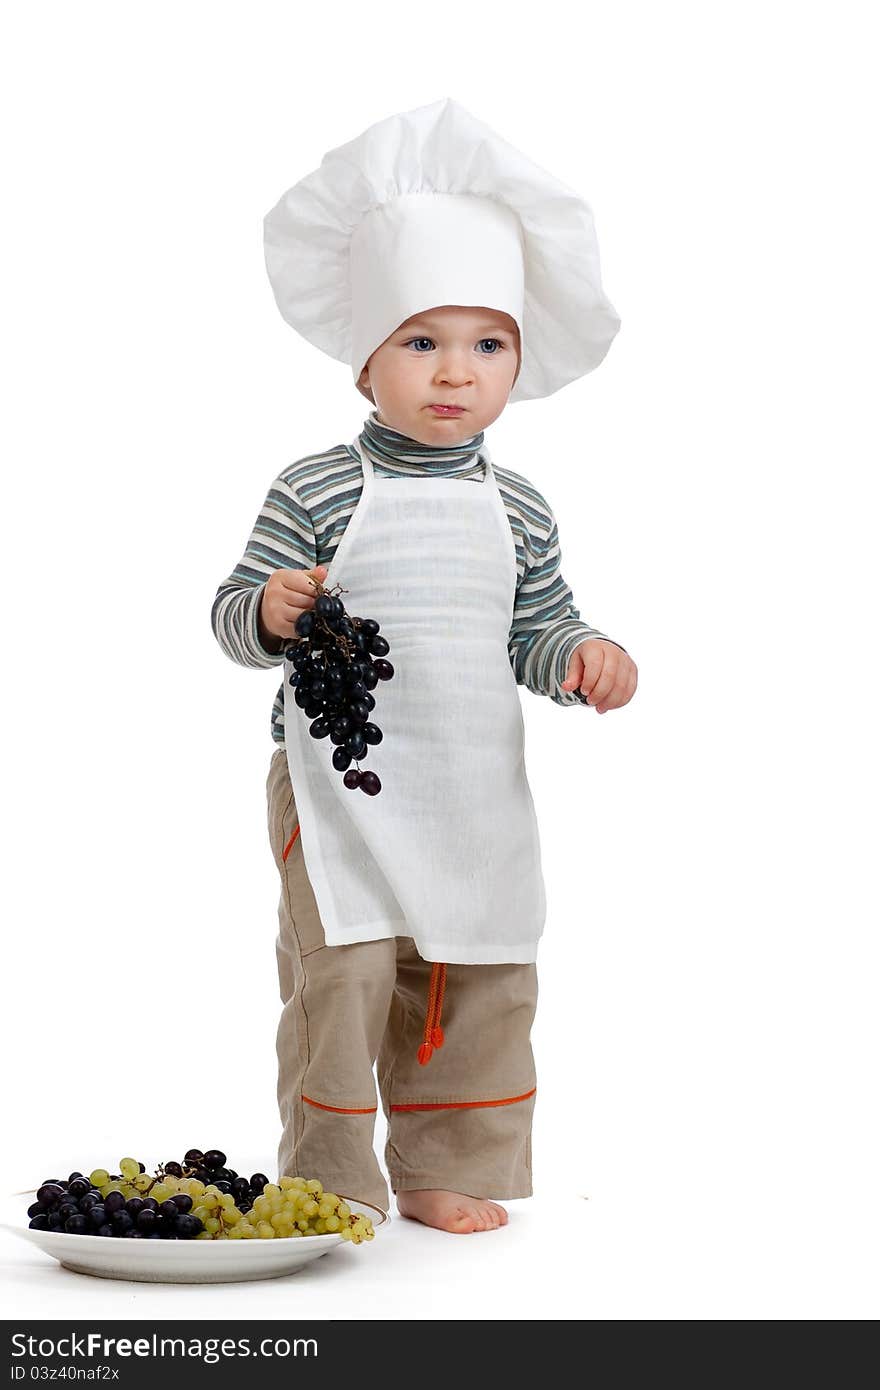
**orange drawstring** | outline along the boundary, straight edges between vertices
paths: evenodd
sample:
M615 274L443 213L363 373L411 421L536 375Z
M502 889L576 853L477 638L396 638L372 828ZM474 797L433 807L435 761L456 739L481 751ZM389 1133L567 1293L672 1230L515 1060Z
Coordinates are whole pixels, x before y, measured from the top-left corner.
M424 1039L418 1050L418 1060L421 1065L426 1065L433 1054L434 1048L441 1048L444 1043L444 1034L441 1025L441 1016L446 984L447 965L440 963L433 963L429 986Z

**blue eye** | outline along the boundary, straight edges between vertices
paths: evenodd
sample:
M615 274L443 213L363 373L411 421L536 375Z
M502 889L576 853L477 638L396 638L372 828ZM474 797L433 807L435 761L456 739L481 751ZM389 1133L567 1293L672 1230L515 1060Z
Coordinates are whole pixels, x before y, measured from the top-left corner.
M480 355L498 355L498 352L504 350L504 345L500 340L493 338L485 338L480 341L479 346L481 347L486 344L494 345L490 351ZM420 337L405 341L405 346L413 346L417 352L421 352L420 344L427 344L429 350L435 346L434 341L428 337Z

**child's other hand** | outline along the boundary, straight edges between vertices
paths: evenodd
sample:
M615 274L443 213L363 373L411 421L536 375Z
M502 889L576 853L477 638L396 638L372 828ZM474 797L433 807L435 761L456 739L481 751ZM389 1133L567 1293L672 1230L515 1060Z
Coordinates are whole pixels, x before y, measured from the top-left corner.
M266 583L260 604L259 621L260 629L276 639L289 639L295 635L295 624L301 613L315 607L316 590L310 580L323 581L327 573L327 566L320 565L309 571L282 569L274 571Z
M632 698L637 686L637 667L630 657L616 644L597 638L589 638L578 645L571 657L566 678L560 689L568 692L579 689L600 714L611 708L623 706Z

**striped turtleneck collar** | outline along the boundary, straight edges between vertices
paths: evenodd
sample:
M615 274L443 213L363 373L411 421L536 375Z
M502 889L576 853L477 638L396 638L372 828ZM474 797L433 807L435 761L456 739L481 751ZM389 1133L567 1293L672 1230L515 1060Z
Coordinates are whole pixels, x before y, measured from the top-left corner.
M424 444L377 420L378 411L373 409L367 418L359 438L360 445L370 454L372 461L394 472L421 473L427 472L444 476L455 476L473 472L477 466L479 451L484 441L484 431L480 431L468 439L455 446L440 446Z

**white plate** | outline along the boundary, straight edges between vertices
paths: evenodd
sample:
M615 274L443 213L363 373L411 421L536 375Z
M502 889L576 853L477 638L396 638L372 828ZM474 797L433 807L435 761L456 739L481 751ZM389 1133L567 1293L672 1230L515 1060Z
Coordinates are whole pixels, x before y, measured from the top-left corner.
M242 1240L136 1240L113 1236L81 1235L30 1228L26 1209L36 1200L36 1190L13 1194L4 1202L0 1226L37 1246L68 1269L95 1276L143 1282L235 1282L283 1276L347 1243L337 1234ZM352 1211L370 1217L377 1231L390 1217L370 1204L345 1197ZM357 1251L358 1256L367 1254L362 1244Z

